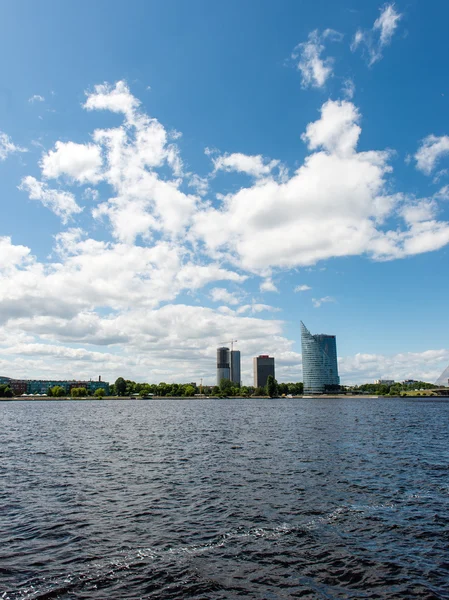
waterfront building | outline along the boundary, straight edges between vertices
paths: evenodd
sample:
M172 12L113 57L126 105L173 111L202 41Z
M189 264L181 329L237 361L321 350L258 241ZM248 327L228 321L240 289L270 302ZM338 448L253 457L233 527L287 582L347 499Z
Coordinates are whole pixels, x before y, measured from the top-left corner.
M375 381L375 384L380 385L393 385L395 382L395 380L383 379L379 379Z
M336 338L334 335L320 334L312 335L306 327L301 321L301 334L302 356L304 394L319 394L323 393L329 389L329 387L339 386L338 366L337 359Z
M236 350L231 350L230 357L230 379L235 385L240 386L241 384L241 360L240 351Z
M36 395L47 395L49 388L57 386L64 388L67 395L69 395L72 388L84 387L89 392L93 394L99 388L104 389L106 395L109 395L109 383L101 380L100 376L98 380L50 380L34 379L30 380L26 379L17 379L6 377L0 377L0 383L7 383L11 388L15 395L29 394Z
M231 380L230 352L228 347L219 347L217 350L217 385L220 385L221 379Z
M267 383L268 376L272 375L275 379L275 361L274 357L270 357L267 355L261 355L253 358L254 380L254 387L265 387Z

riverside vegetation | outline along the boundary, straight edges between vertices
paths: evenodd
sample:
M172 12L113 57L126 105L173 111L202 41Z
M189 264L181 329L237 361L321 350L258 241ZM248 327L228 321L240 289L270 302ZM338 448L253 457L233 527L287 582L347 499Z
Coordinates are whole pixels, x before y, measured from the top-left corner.
M289 395L296 396L303 394L303 382L289 383L278 383L274 377L269 376L265 387L239 386L228 380L222 379L219 386L197 386L195 382L183 384L162 382L158 384L139 383L119 377L110 387L110 394L114 396L125 396L137 395L144 397L150 395L161 397L192 397L201 393L207 396L220 397L244 397L259 396L280 397ZM406 395L416 391L431 390L437 388L435 384L419 381L412 384L395 383L390 385L368 383L357 386L330 386L325 392L329 394L337 393L368 394L384 396L397 396Z
M110 387L110 396L128 397L137 395L141 397L151 396L162 397L193 397L200 394L213 397L261 397L265 396L272 397L299 396L303 395L303 383L278 383L273 377L269 375L266 387L239 386L228 380L222 379L219 386L197 386L195 382L183 384L162 382L158 384L140 383L120 377ZM410 384L395 383L391 384L377 384L367 383L357 386L329 386L325 393L329 394L342 393L384 396L431 395L433 390L439 386L426 382L418 381ZM47 397L61 397L84 398L89 396L101 399L106 395L105 390L101 388L92 393L84 387L74 388L68 394L64 387L55 385L47 391ZM8 384L0 384L0 398L9 398L15 396Z

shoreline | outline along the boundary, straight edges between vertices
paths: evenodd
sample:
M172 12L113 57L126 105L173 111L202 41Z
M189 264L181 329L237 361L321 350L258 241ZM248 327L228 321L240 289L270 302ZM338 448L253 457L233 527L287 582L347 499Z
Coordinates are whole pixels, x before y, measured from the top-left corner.
M29 401L36 402L40 401L47 402L69 402L67 401L79 402L120 401L127 401L150 402L154 400L180 400L184 401L201 400L213 400L217 401L222 400L270 400L269 396L255 396L247 397L241 396L219 397L215 396L205 397L160 396L156 396L149 398L134 398L126 396L106 396L102 398L86 397L81 398L63 397L53 397L30 396L26 397L0 398L0 402L14 402ZM449 399L449 393L446 397L441 395L429 396L418 395L396 396L362 395L331 395L299 396L270 398L273 400L297 400L301 399L308 400L333 399L401 399L417 399L424 400L445 399Z

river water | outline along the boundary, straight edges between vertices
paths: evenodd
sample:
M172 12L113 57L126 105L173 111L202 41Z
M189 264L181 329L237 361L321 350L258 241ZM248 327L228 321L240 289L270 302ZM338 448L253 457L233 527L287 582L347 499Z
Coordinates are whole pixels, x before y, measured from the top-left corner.
M449 598L449 404L448 400L349 399L273 400L26 401L0 403L0 599L142 599L322 598L327 599Z

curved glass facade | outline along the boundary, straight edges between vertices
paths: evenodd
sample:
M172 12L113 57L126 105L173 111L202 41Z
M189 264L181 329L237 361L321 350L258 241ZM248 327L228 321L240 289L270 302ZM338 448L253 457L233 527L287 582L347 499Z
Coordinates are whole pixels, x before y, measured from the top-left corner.
M336 343L336 336L321 334L313 336L301 321L301 334L302 356L304 394L320 394L326 392L326 386L338 386L339 382L337 356Z

